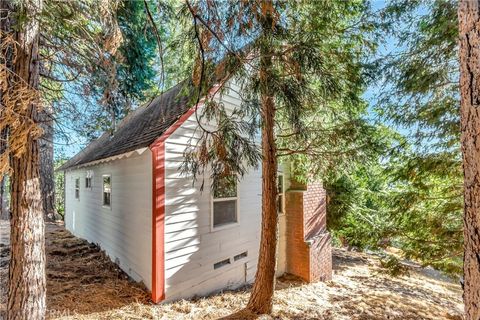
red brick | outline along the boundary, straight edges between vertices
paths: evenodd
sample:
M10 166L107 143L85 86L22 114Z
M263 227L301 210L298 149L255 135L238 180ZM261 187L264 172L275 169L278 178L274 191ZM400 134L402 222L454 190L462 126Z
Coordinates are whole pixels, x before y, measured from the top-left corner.
M300 277L309 282L330 280L332 275L331 237L326 228L326 193L320 183L313 183L303 186L297 182L293 182L295 188L291 189L286 195L287 248L287 272Z

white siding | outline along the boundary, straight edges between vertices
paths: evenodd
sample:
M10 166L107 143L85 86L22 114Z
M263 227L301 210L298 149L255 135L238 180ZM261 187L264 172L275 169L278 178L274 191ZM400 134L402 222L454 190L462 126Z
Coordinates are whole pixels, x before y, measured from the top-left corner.
M203 193L199 190L202 180L197 181L194 187L191 175L182 175L178 169L183 159L183 153L195 131L197 124L194 114L166 140L165 147L166 168L165 233L165 261L166 299L170 300L206 294L220 289L237 287L253 280L256 269L260 236L261 212L261 170L251 169L250 173L245 176L238 186L239 208L239 223L225 229L213 230L211 226L211 196L209 178L205 177ZM222 99L227 108L239 103L239 97L231 90ZM230 259L231 264L215 269L213 264L226 259ZM248 251L248 256L235 262L233 256Z
M148 149L140 155L136 153L129 157L105 163L72 170L66 172L65 183L66 209L65 222L66 228L76 236L98 244L109 256L117 264L136 281L143 281L147 287L151 289L152 200L152 158L151 153ZM112 191L111 196L111 208L102 207L102 175L111 174ZM85 178L88 171L93 171L92 189L85 188ZM80 178L80 200L74 199L75 178Z

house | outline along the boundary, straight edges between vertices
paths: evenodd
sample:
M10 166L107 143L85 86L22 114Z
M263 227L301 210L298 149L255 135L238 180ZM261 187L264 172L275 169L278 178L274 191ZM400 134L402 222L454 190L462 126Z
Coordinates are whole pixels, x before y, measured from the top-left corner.
M136 281L141 281L151 290L153 302L203 295L222 289L238 287L253 281L257 265L261 220L261 170L252 168L235 187L227 187L223 194L213 194L208 187L201 191L199 186L192 183L192 176L179 172L179 166L198 125L189 97L181 93L184 84L180 83L146 105L137 109L125 118L113 135L105 133L62 166L65 173L65 225L74 235L99 245L115 263ZM277 276L287 272L301 277L307 281L327 280L332 277L330 236L326 230L325 192L319 184L302 185L291 178L288 164L279 166L279 234ZM229 108L239 107L240 103L236 84L232 82L228 85L235 88L215 97Z

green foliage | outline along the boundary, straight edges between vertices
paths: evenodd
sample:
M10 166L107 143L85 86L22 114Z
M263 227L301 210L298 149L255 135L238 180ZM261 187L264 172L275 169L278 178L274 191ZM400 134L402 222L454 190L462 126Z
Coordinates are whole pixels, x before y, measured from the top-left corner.
M461 274L463 241L462 234L462 184L461 157L459 149L459 135L458 64L456 54L457 27L456 14L456 1L441 1L429 2L400 0L391 2L381 13L382 19L378 25L395 35L399 49L381 58L379 72L385 81L376 106L376 111L384 122L399 129L406 137L395 137L394 151L375 158L366 164L356 161L351 162L354 169L342 174L331 174L324 181L329 194L328 213L328 226L343 242L361 249L380 249L388 244L401 249L404 258L411 259L455 275ZM398 260L388 258L384 265L394 272L398 271Z
M459 150L459 102L457 44L458 30L456 7L456 1L448 0L419 2L415 5L401 1L396 1L385 10L386 20L393 24L389 30L396 30L399 47L405 49L398 52L394 52L385 57L383 61L382 72L387 81L384 92L379 101L377 111L387 120L400 127L411 128L414 133L410 138L421 152L449 151L458 158ZM403 23L403 27L397 27Z
M451 274L461 274L463 249L462 210L463 203L462 192L462 180L460 162L452 158L450 152L423 155L413 154L407 152L392 163L391 175L394 185L391 191L391 217L397 226L398 244L404 252L406 258L420 261L426 265L430 265Z
M45 102L53 104L54 110L53 116L57 119L55 129L56 139L68 142L72 136L78 135L92 140L105 131L109 130L131 110L157 93L158 68L155 63L158 56L157 43L154 30L147 17L146 8L147 4L155 16L159 16L155 1L114 1L100 4L96 1L59 1L47 0L41 15L42 35L41 54L42 61L41 84L42 95ZM164 32L162 28L157 29L162 37Z
M156 87L157 71L155 65L158 56L156 32L162 33L163 29L154 28L150 22L146 10L146 6L155 13L152 1L127 1L122 1L116 10L115 15L121 35L121 41L113 39L112 41L118 41L118 48L111 56L107 65L97 65L90 77L90 82L95 96L99 97L104 107L100 117L96 114L84 124L90 136L95 137L104 131L114 130L116 123L121 120L137 105L146 102L148 98L152 98L159 92ZM107 41L107 46L111 45Z
M118 63L117 74L119 86L119 90L124 97L135 100L142 101L146 98L146 93L155 86L156 71L154 68L154 63L158 54L154 28L148 24L147 16L145 10L145 4L141 1L122 1L117 11L117 17L120 29L122 32L123 40L119 49L120 55Z
M404 258L411 259L455 275L461 274L463 238L462 227L462 182L461 159L459 147L459 129L458 64L456 55L457 37L456 1L392 1L381 13L381 19L377 25L383 27L381 31L393 34L399 48L379 59L379 73L384 82L375 109L382 121L399 129L406 137L397 139L394 153L387 153L366 165L353 161L352 166L356 169L340 176L328 177L325 182L331 198L328 207L329 228L345 242L358 248L379 249L388 244L401 249ZM395 262L385 264L394 269Z
M397 39L404 50L392 54L385 59L384 69L388 82L378 104L378 110L385 120L404 128L408 128L413 134L406 137L412 147L405 146L404 152L392 160L391 175L395 184L392 190L392 217L397 225L399 237L398 241L407 258L417 259L426 265L430 265L447 272L459 274L461 269L463 235L462 230L462 179L460 147L457 45L458 27L456 8L456 1L449 0L433 1L407 3L403 1L395 1L385 11L385 21L393 23L396 21ZM398 29L398 22L404 25Z
M334 236L340 239L344 245L362 250L367 249L375 250L389 245L396 229L395 223L390 219L389 185L385 175L385 166L371 159L368 163L355 163L352 170L342 173L333 170L323 179L328 198L327 207L327 226Z

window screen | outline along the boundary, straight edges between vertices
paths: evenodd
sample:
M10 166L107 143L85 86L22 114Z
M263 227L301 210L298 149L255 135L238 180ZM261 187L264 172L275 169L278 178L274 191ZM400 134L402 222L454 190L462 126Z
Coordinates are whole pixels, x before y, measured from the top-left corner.
M214 205L213 214L213 223L214 227L216 227L228 224L237 222L237 215L236 208L237 200L228 200L226 201L215 201L213 205Z

